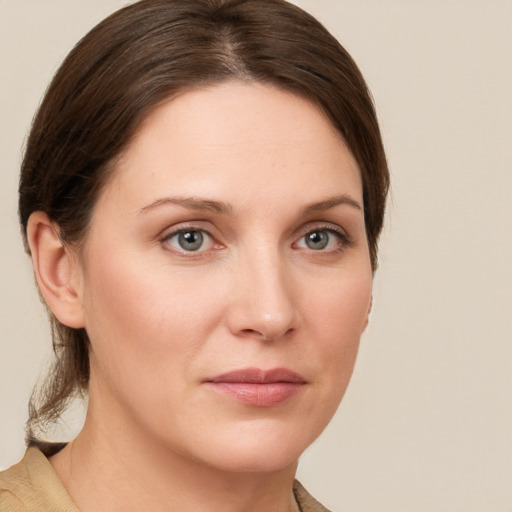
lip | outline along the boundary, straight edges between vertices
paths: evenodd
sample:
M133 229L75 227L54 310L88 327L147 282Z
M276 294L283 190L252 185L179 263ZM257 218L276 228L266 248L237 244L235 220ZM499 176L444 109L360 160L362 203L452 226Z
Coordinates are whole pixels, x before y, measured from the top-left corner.
M279 405L289 400L302 390L307 382L301 375L286 368L277 368L266 370L255 368L246 368L229 372L207 379L203 383L215 391L232 398L246 405L257 407L270 407Z

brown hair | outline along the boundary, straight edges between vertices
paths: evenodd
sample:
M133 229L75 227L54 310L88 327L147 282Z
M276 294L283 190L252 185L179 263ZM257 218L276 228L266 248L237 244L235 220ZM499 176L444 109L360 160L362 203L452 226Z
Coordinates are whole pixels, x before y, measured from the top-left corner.
M26 246L26 223L32 211L43 210L58 225L63 243L79 247L84 240L96 199L111 174L116 158L127 145L142 121L163 101L188 88L234 79L269 83L304 96L320 106L343 136L359 165L362 179L366 229L373 269L377 263L377 242L382 226L389 179L386 160L372 100L361 73L347 52L319 22L299 8L283 0L141 0L114 13L90 31L69 54L53 79L33 123L21 169L19 213ZM86 392L89 378L88 337L84 329L75 329L62 325L50 312L55 358L52 370L39 397L32 396L27 432L29 438L48 423L54 423L76 392Z

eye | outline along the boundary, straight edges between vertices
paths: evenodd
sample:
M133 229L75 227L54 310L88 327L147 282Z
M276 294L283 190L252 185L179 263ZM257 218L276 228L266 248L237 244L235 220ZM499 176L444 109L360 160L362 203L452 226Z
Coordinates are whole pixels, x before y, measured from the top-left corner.
M193 229L183 229L168 236L163 240L169 245L181 251L192 252L204 251L210 248L213 243L212 238L208 233L203 230Z
M307 233L297 242L296 246L300 248L304 248L316 251L331 251L342 248L346 242L346 237L342 234L333 229L315 229Z

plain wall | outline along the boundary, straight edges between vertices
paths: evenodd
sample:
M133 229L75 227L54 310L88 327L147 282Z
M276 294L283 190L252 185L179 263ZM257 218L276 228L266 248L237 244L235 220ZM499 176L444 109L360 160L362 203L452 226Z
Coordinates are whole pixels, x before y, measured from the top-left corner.
M393 187L374 293L374 306L370 326L364 337L354 377L339 412L322 437L305 453L298 474L305 486L330 509L357 512L503 512L512 510L512 85L512 2L508 0L330 0L304 0L296 2L324 22L358 62L375 97L392 174ZM0 0L0 273L0 470L17 461L24 453L23 432L28 396L49 355L49 331L20 239L16 212L18 171L23 143L33 114L54 71L75 42L107 14L128 2L121 0Z

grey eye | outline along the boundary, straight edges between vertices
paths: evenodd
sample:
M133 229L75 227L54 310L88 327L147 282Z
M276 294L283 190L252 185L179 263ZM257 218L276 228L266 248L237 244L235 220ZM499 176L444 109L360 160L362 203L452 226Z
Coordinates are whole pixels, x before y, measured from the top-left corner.
M187 252L197 252L206 250L210 248L212 244L212 239L209 234L202 230L193 229L189 229L176 232L167 238L166 243L179 250Z
M320 250L324 249L328 246L330 239L331 234L326 231L314 231L309 233L304 237L306 246L310 249L315 250Z
M178 243L180 247L184 250L189 251L196 251L200 249L203 243L204 239L203 234L199 231L186 231L178 234Z
M341 234L334 230L334 228L318 228L308 232L299 239L295 244L297 248L306 249L313 251L318 251L331 252L342 248L350 243L348 239Z

